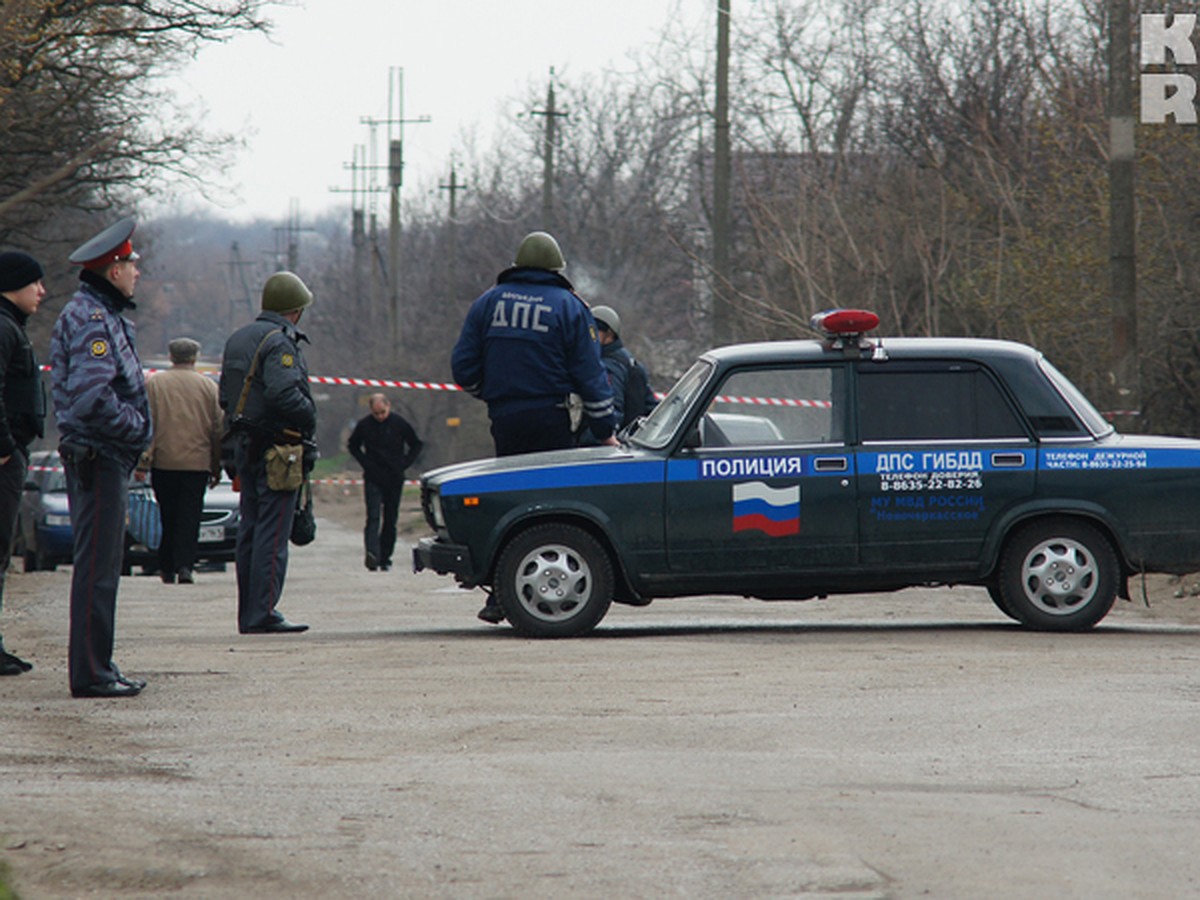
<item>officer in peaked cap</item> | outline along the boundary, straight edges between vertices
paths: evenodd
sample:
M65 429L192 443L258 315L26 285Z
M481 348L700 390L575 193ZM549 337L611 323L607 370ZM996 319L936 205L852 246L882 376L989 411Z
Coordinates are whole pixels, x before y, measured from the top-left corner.
M132 216L110 226L80 246L68 259L81 267L79 287L57 318L51 337L52 392L60 441L59 451L66 472L74 546L70 609L69 682L73 697L115 698L136 696L145 686L145 681L124 676L112 660L117 592L123 559L128 479L151 439L151 421L141 364L136 350L134 325L124 314L135 308L132 298L140 274L131 240L137 222Z
M137 261L141 257L133 250L131 239L136 226L136 218L127 217L108 227L75 250L68 258L69 262L89 269L100 270L110 263L119 260Z

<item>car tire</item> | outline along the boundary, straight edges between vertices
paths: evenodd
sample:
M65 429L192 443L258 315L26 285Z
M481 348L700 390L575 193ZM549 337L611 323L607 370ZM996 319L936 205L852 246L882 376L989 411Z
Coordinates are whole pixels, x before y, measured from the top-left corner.
M614 580L612 563L607 552L593 536L580 527L567 524L548 523L529 527L510 540L498 559L495 586L496 598L513 628L524 636L542 638L572 637L589 633L604 616L612 603Z
M1000 594L1011 615L1032 628L1051 631L1080 631L1090 629L1109 612L1115 600L1119 577L1119 563L1111 543L1094 526L1078 520L1056 518L1034 522L1018 530L1007 543L1002 558L998 582Z
M1018 622L1022 621L1018 615L1008 606L1008 603L998 585L994 584L988 584L987 589L988 593L995 606L1007 617Z

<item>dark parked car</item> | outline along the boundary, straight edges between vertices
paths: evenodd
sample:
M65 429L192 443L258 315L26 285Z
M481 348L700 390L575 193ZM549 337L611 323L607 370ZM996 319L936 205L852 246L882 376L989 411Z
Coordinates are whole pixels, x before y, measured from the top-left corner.
M641 605L662 597L727 594L770 599L796 599L933 584L982 584L1002 613L1033 628L1061 631L1085 630L1104 618L1134 572L1190 572L1200 568L1200 440L1117 433L1084 396L1036 350L1022 344L982 339L867 338L877 318L861 311L839 311L819 317L827 338L722 347L704 354L649 415L628 429L620 445L476 461L436 469L421 479L425 517L436 533L414 547L414 567L453 575L462 586L491 589L517 632L542 637L581 635L600 622L612 601Z
M197 564L208 564L223 569L225 564L235 559L237 534L239 521L239 494L233 490L231 483L224 479L206 491L199 533ZM161 520L158 505L149 482L135 482L130 486L127 536L124 562L125 574L129 573L134 565L140 565L144 573L153 574L158 571L157 552L161 536Z
M36 451L30 455L29 467L18 513L18 523L13 555L23 559L24 571L54 570L58 564L72 562L73 544L65 477L56 451Z
M72 562L73 544L65 476L57 451L39 451L32 454L24 493L19 507L18 526L14 555L24 558L24 571L54 570L57 565ZM239 516L239 496L226 479L206 492L200 527L197 563L221 566L234 559ZM150 573L157 572L157 550L161 528L157 504L148 483L131 481L124 567L126 575L137 564Z

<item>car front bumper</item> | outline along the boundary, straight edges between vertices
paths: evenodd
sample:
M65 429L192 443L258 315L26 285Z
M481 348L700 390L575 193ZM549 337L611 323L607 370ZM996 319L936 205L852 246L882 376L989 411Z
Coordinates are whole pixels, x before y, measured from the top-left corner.
M453 574L460 583L470 580L473 573L473 569L470 551L468 547L443 541L436 537L431 536L420 539L413 549L413 571L418 572L429 569L439 574Z

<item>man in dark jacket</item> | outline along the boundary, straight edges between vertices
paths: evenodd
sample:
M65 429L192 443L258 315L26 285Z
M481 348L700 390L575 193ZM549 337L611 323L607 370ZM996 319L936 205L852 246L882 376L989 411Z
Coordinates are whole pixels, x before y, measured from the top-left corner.
M277 609L288 565L288 547L299 489L277 490L268 486L265 453L274 444L305 445L305 472L315 460L316 407L310 391L307 368L299 345L309 339L296 328L304 310L314 301L311 292L296 274L278 271L264 285L260 316L234 333L225 344L219 390L227 431L232 434L233 460L227 460L240 486L239 523L236 552L239 633L246 634L303 632L309 626L288 621Z
M117 593L124 553L129 478L153 434L141 363L136 350L134 325L123 313L136 307L132 300L140 273L131 240L137 221L126 217L72 252L69 261L82 267L79 288L61 312L53 328L50 353L52 394L60 440L59 451L65 468L74 545L70 606L69 680L73 697L132 697L145 687L144 681L123 676L112 660Z
M608 373L618 421L618 429L623 428L650 411L657 403L644 366L632 356L621 340L621 320L616 311L608 306L596 306L592 310L597 326L601 347L602 361Z
M405 479L405 471L416 458L423 445L410 423L398 414L391 412L390 400L382 392L370 396L370 414L357 423L348 440L348 450L364 469L366 516L364 532L366 569L373 571L390 569L396 539L398 512Z
M19 504L27 471L29 443L44 434L45 399L38 366L25 327L28 317L36 312L46 292L43 282L44 273L40 264L31 256L18 252L0 253L0 611L2 611L4 583L12 548ZM0 635L0 676L21 674L32 669L31 664L7 652Z
M601 362L594 321L587 307L562 273L566 264L555 238L543 232L533 232L521 241L513 266L500 273L496 284L472 304L451 357L454 380L466 391L486 402L497 456L573 447L576 442L569 417L568 396L574 394L582 399L583 423L600 443L616 443L612 437L616 422L607 376Z
M521 241L513 266L499 273L496 285L473 301L452 354L453 379L469 393L487 402L496 456L501 456L575 447L577 441L570 408L577 397L582 408L582 423L598 443L614 444L615 417L611 390L600 356L595 323L587 307L562 273L566 263L555 239L545 232L532 232ZM492 595L478 615L484 621L498 623L505 617Z

